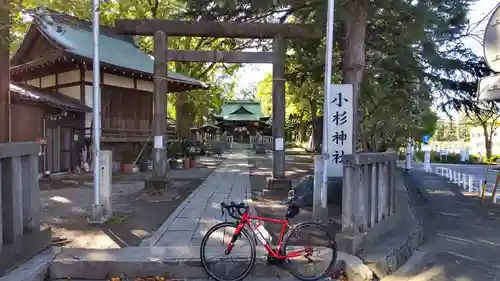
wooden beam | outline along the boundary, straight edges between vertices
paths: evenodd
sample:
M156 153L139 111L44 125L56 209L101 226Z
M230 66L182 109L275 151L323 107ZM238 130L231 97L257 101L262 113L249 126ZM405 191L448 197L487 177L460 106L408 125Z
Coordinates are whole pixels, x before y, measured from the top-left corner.
M158 20L135 20L123 19L115 22L117 32L123 34L152 36L154 32L160 30L164 32L169 36L213 37L220 38L254 38L258 39L273 38L279 35L286 39L318 39L323 37L321 29L317 25L303 24L286 24L264 23L219 22L202 22L180 21Z
M199 51L177 50L167 50L167 57L168 61L189 62L213 62L236 63L273 63L273 52L234 52L212 51Z

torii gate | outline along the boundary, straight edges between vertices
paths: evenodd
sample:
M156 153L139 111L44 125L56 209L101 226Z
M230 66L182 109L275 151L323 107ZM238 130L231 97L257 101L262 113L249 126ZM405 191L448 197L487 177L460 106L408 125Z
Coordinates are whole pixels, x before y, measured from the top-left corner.
M116 30L122 34L133 35L154 36L154 76L153 80L154 104L153 134L160 141L165 134L165 116L166 112L165 93L167 93L167 85L166 81L168 61L212 62L239 63L273 63L273 71L272 102L273 136L273 178L268 179L268 188L290 189L290 180L285 180L285 148L284 144L285 102L285 54L286 50L285 39L317 39L322 38L321 29L313 25L301 24L248 23L226 22L201 22L158 20L116 20ZM168 36L206 37L225 38L273 39L273 52L237 52L168 50ZM153 182L165 182L167 177L164 165L166 158L166 148L158 142L155 146L153 173Z

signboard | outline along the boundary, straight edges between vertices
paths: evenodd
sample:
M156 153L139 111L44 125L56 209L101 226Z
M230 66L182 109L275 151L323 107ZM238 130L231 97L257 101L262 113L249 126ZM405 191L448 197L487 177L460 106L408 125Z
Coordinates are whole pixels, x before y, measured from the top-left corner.
M428 145L422 145L422 151L426 152L430 152L431 151L431 147Z
M487 64L489 68L495 72L500 72L500 28L499 24L500 12L500 6L497 5L496 9L491 15L489 20L486 26L483 39L483 43L484 57Z
M430 139L430 135L424 135L422 138L422 140L424 144L428 144Z
M500 18L500 6L497 5L496 9L492 14L486 26L483 39L484 58L489 68L495 72L500 72L500 24L499 26ZM478 96L480 101L500 101L500 75L494 75L481 79L478 88Z
M497 75L494 75L482 78L479 82L477 93L478 96L480 101L495 101L500 100L500 75L496 74Z
M352 85L348 84L335 85L331 85L331 91L329 94L329 110L330 116L328 122L328 136L327 141L329 142L328 149L329 158L327 168L329 178L330 177L341 177L343 173L342 157L346 154L353 154L353 149L352 145L353 139L353 102L352 98L353 92Z

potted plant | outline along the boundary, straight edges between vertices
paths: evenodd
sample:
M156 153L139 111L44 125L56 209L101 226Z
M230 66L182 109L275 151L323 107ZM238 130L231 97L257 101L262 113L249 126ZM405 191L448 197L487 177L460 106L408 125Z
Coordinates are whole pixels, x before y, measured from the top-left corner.
M183 165L185 169L191 168L190 167L190 160L189 155L190 157L190 152L192 145L189 139L185 138L184 138L181 143L182 147L183 161Z
M122 172L125 173L132 173L133 171L134 166L136 166L136 163L133 162L136 160L137 155L128 150L122 150Z
M195 168L196 166L196 152L191 152L189 156L189 167L191 168Z

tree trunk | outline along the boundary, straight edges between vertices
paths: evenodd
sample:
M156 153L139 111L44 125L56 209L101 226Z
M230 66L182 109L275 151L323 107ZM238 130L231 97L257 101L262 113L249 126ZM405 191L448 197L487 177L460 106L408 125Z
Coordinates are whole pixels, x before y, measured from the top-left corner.
M492 153L492 143L491 139L490 134L488 131L487 124L485 124L481 127L483 127L484 139L485 143L486 157L487 159L485 160L489 161L491 159Z
M363 111L360 107L359 97L365 62L365 38L369 5L368 0L350 0L346 3L347 17L343 23L344 31L342 66L343 78L343 84L353 84L353 97L354 111L353 126L354 126L352 139L354 152L358 149L358 141L361 135L361 129L360 120L362 120Z
M302 143L306 141L307 125L306 121L305 120L301 120L299 124L298 133L298 139L300 143Z
M312 128L313 149L315 151L320 151L321 142L321 138L319 124L317 114L317 105L316 100L311 99L310 102L311 117L312 125L313 130Z
M9 33L10 29L9 24L9 11L7 8L8 0L0 0L0 143L5 143L9 141L9 93L10 74L9 71Z

